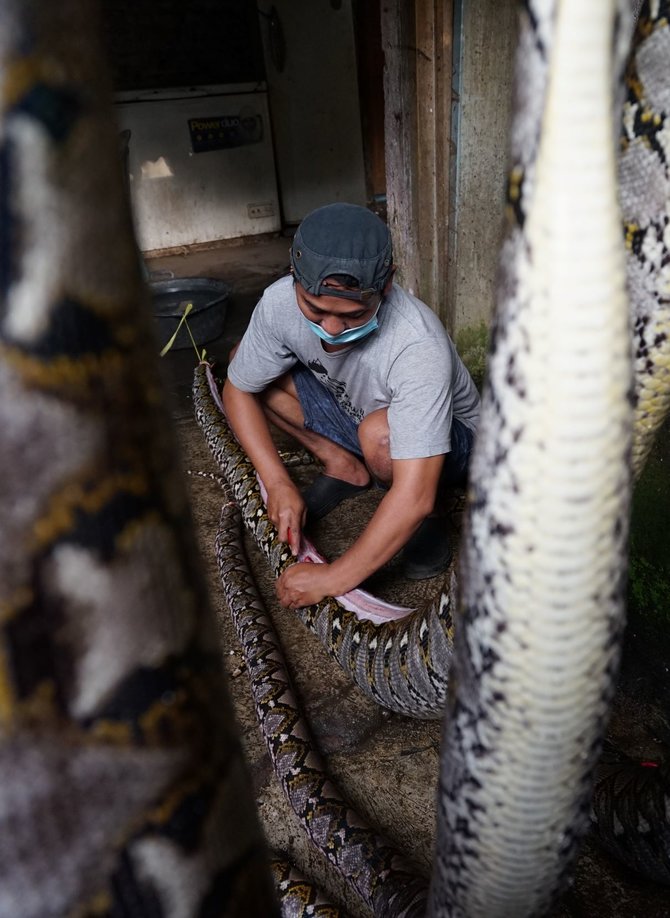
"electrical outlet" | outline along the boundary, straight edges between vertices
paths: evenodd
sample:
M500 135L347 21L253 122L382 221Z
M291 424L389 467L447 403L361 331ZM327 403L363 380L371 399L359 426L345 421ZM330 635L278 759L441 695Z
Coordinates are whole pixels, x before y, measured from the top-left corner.
M274 215L274 206L272 202L267 202L263 203L247 204L248 215L250 219L255 219L273 217Z

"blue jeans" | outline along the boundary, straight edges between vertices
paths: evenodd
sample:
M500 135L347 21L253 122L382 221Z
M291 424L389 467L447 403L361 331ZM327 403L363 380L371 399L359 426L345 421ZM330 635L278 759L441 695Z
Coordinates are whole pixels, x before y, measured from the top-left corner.
M304 429L317 433L338 444L355 455L363 461L363 455L358 437L358 423L346 413L332 393L316 379L309 369L299 362L292 370L292 376L304 416ZM470 455L474 442L474 433L455 417L452 422L451 437L451 451L446 454L440 480L439 487L465 486Z

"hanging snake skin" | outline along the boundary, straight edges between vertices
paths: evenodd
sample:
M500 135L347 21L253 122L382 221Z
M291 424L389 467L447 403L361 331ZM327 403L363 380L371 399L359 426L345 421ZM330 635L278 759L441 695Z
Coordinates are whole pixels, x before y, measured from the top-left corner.
M124 916L139 918L278 914L268 864L237 739L160 391L98 43L92 1L0 0L0 386L0 568L0 914L15 916ZM653 430L649 416L664 409L662 365L665 342L667 191L625 203L626 241L646 284L635 306L637 384L631 377L611 115L613 4L539 1L527 4L520 42L520 72L510 200L516 220L506 244L481 428L472 473L457 606L452 593L405 617L376 628L333 600L302 613L373 698L401 713L434 717L447 706L435 869L426 900L428 915L532 916L546 911L565 885L587 824L592 779L613 684L622 626L632 390L638 417L636 457L643 457ZM647 167L666 180L665 90L656 69L668 35L667 4L654 1L640 19L640 50L630 75L623 174ZM254 472L219 441L214 445L245 519L276 571L291 562L267 519ZM352 872L377 911L385 887L396 914L419 914L426 896L419 883L400 891L393 870L406 871L402 858L364 834L368 853L384 852L381 872L360 862ZM334 858L344 862L353 831L345 806L334 798L330 836L343 848ZM304 805L322 806L331 792L316 775ZM622 8L618 47L627 45L626 10ZM277 726L266 718L271 742Z
M657 432L670 408L670 145L670 93L667 77L667 66L670 55L670 3L656 1L644 6L638 26L636 53L631 56L626 75L626 96L623 114L622 140L619 167L620 199L626 239L628 291L632 314L635 370L635 417L633 447L633 470L639 476Z

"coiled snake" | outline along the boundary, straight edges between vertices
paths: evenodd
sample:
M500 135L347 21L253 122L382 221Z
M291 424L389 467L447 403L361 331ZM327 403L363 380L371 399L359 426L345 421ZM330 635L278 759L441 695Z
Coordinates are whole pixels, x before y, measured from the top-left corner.
M0 382L0 501L0 915L277 915L267 861L231 717L181 483L175 474L129 217L92 10L88 0L4 0L0 5L1 132L0 137ZM621 634L632 390L610 99L622 65L609 62L615 17L621 56L628 43L627 10L608 3L528 2L523 15L509 201L515 218L505 246L481 431L472 471L458 608L452 595L382 628L359 624L334 602L302 613L328 640L359 685L392 710L432 717L442 708L449 678L435 869L427 898L429 915L520 915L543 913L564 887L587 823L591 783L614 678ZM622 175L653 171L655 194L622 191L628 248L637 265L629 274L637 334L637 417L663 413L666 401L667 181L664 77L655 82L668 34L667 4L654 1L640 19L637 73L630 71ZM361 892L383 914L417 914L426 895L410 878L401 890L402 858L365 835L368 852L382 851L383 867L354 866ZM239 475L237 500L275 569L285 563L251 479ZM335 833L340 846L352 837L346 818ZM636 435L636 456L644 456L647 440Z

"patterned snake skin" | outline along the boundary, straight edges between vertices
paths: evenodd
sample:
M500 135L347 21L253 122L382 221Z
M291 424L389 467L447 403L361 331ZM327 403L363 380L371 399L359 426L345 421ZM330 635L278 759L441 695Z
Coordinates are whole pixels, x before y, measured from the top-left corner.
M0 0L0 469L0 914L20 918L123 916L138 918L278 915L269 866L238 744L161 393L117 152L116 136L95 32L95 5L88 0ZM452 657L435 870L428 894L428 915L534 916L547 910L565 884L588 820L588 801L620 645L628 478L631 374L616 200L610 108L612 4L538 1L527 5L520 43L520 75L510 200L517 219L508 240L462 554L460 610L452 644L451 595L391 626L360 625L334 601L303 613L370 695L394 710L430 717L442 710ZM658 199L632 194L624 207L629 250L646 282L636 305L639 418L664 410L655 356L665 351L667 184ZM654 1L641 18L637 75L629 78L627 170L665 170L665 82L657 83L658 53L668 35L666 4ZM352 877L379 915L416 914L424 908L421 883L396 881L406 869L401 858L362 830L360 850L383 859L380 870L354 858ZM276 571L289 562L266 517L253 472L226 454L220 454L244 517ZM329 805L329 837L343 847L333 860L345 862L353 830L344 804L315 776L303 806ZM571 156L575 135L583 138L577 162ZM299 776L286 774L290 793L299 788Z
M639 475L657 432L670 408L670 158L670 86L668 80L668 62L670 58L670 3L656 0L644 6L638 26L636 53L631 57L626 75L626 98L624 107L621 151L619 165L620 200L626 235L628 288L633 326L635 373L635 417L633 447L633 467L635 475Z
M162 397L147 300L142 285L119 162L108 87L101 78L92 4L83 0L1 0L0 5L0 393L0 915L10 918L239 915L278 915L267 857L223 679L219 648L209 609L184 491Z
M226 597L244 653L263 733L272 762L285 794L316 847L320 849L375 915L425 915L428 884L416 877L413 867L383 839L379 838L360 816L353 813L327 776L294 696L283 660L280 643L271 621L264 608L247 565L240 562L241 515L235 501L224 504L217 539L217 557Z

